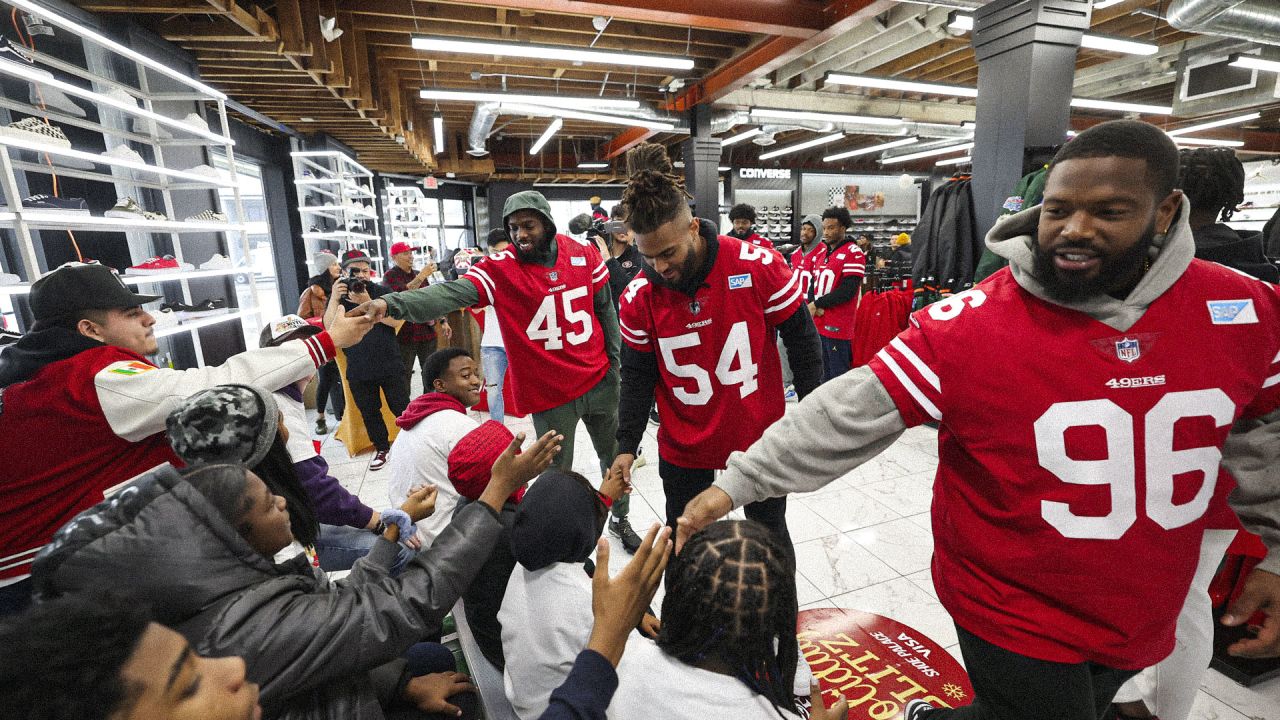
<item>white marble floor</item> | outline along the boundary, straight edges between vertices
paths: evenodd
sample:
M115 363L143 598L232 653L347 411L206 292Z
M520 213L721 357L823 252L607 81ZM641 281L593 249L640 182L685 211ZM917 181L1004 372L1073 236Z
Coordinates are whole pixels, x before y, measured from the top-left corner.
M928 516L933 476L937 463L936 432L925 427L910 430L883 454L817 492L792 496L788 504L788 525L796 547L800 609L824 607L850 608L882 614L916 628L959 656L955 631L949 615L938 601L928 569L933 546ZM1246 689L1211 669L1204 676L1191 720L1280 720L1280 678ZM373 507L386 505L387 471L368 472L369 453L351 459L343 446L329 436L321 449L339 481ZM634 471L631 516L633 526L642 534L652 523L660 522L666 506L657 467L656 426L650 423L642 450L651 463ZM589 478L598 478L597 457L580 425L573 468ZM531 419L508 419L507 424L514 432L525 432L530 442L534 435ZM618 540L606 533L611 542L617 570L628 556ZM471 413L479 420L487 419L486 413ZM660 608L662 588L654 602Z

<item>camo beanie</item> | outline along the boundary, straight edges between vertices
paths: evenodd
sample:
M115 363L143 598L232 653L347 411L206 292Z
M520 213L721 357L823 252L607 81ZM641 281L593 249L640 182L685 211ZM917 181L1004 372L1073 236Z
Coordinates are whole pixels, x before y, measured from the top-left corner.
M272 445L277 432L278 414L276 402L272 395L249 385L227 384L201 391L185 399L167 416L166 425L170 443L176 455L190 466L219 463L237 464L252 468L261 462Z

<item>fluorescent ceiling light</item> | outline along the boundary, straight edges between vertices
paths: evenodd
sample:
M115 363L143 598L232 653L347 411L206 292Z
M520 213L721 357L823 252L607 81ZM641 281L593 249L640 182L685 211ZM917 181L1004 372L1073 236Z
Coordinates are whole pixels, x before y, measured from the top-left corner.
M503 56L577 62L686 70L694 69L694 60L686 58L593 50L584 50L566 47L504 42L475 41L433 37L414 37L410 43L414 49L430 51Z
M854 123L896 126L902 125L902 120L895 118L889 118L790 110L763 108L752 108L750 114L753 118L757 117L783 119L822 121L837 123Z
M569 107L591 109L636 109L640 107L640 102L633 99L618 99L594 97L584 97L471 91L425 88L420 90L420 98L425 100L475 102L512 102L547 105L554 107Z
M529 155L537 155L551 138L560 130L563 125L563 120L555 117L547 128L530 149Z
M444 142L444 129L443 118L440 114L433 117L433 129L435 154L439 154L443 153L445 149Z
M728 172L732 170L732 168L728 166L719 166L718 168L718 172Z
M1094 0L1092 7L1095 10L1104 9L1124 2L1126 0Z
M1263 59L1252 55L1233 54L1229 58L1230 65L1237 67L1262 70L1280 73L1280 61Z
M533 115L558 117L566 119L577 119L631 127L643 127L651 129L667 131L673 131L677 128L673 122L642 119L576 110L564 109L545 106L503 102L500 108L509 113L519 114L523 113Z
M1089 33L1084 33L1081 42L1081 47L1098 50L1140 55L1152 55L1157 53L1159 49L1157 45L1129 39ZM948 28L959 32L970 31L974 30L974 20L972 15L953 12L950 17Z
M1073 98L1070 103L1072 107L1087 109L1094 109L1164 115L1171 115L1173 110L1171 106L1162 106L1084 98Z
M844 132L839 132L828 135L818 137L782 148L763 153L758 157L761 161L804 150L837 141L845 137Z
M974 146L974 141L960 144L926 150L908 154L893 157L881 160L882 164L893 164L903 162L972 149Z
M721 146L726 147L759 135L763 131L759 128L752 128L736 135L725 138L721 140Z
M972 155L967 155L956 158L952 158L941 160L935 163L935 166L945 166L966 164L972 162Z
M605 169L610 167L610 164L606 162L581 162L576 166L580 169Z
M973 98L977 97L977 89L954 85L924 82L860 75L854 75L839 73L828 73L825 77L826 82L833 84L927 93L931 94L950 95Z
M1157 45L1133 40L1089 33L1085 33L1081 40L1081 47L1128 54L1143 55L1155 55L1159 49Z
M1205 138L1180 137L1173 138L1176 145L1193 145L1223 147L1239 148L1245 145L1245 141L1233 140L1224 140Z
M914 144L919 142L919 138L915 137L909 137L875 145L842 152L822 158L824 162L831 162L843 159L872 153L891 148Z
M1260 112L1254 112L1248 114L1217 120L1168 131L1168 135L1175 137L1203 130L1243 123L1261 117Z

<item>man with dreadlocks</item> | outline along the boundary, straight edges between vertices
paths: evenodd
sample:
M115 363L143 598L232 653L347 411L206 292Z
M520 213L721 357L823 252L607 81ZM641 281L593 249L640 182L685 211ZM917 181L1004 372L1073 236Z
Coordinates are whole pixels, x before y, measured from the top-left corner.
M1180 172L1178 185L1191 203L1190 225L1195 243L1195 257L1216 262L1273 283L1280 282L1280 271L1268 261L1264 254L1262 233L1238 231L1222 223L1229 222L1244 196L1245 171L1234 151L1228 148L1180 149Z
M1125 680L1171 653L1177 616L1196 572L1203 535L1235 513L1270 549L1222 620L1237 627L1261 609L1270 616L1256 636L1236 642L1229 652L1256 657L1280 654L1280 320L1278 288L1194 256L1189 203L1176 188L1179 152L1167 135L1147 123L1123 120L1095 125L1064 146L1049 166L1043 204L1008 217L987 234L986 245L1011 263L974 288L913 314L910 326L872 360L868 373L849 372L816 390L746 452L733 455L716 484L690 503L679 521L677 541L744 503L822 487L883 451L909 426L938 422L938 466L932 506L933 578L939 599L956 623L959 645L975 690L972 705L949 710L910 698L905 720L1097 720Z

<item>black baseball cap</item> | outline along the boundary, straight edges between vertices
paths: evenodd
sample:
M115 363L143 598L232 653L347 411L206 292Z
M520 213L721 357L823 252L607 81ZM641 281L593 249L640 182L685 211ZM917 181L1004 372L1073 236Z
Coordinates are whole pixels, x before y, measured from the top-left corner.
M345 270L352 264L356 262L362 262L371 263L371 259L369 255L363 251L358 249L352 249L341 255L341 267Z
M69 262L61 266L37 280L32 286L29 298L35 321L47 321L65 317L86 309L130 308L160 299L164 296L138 294L129 289L111 269L98 263Z

